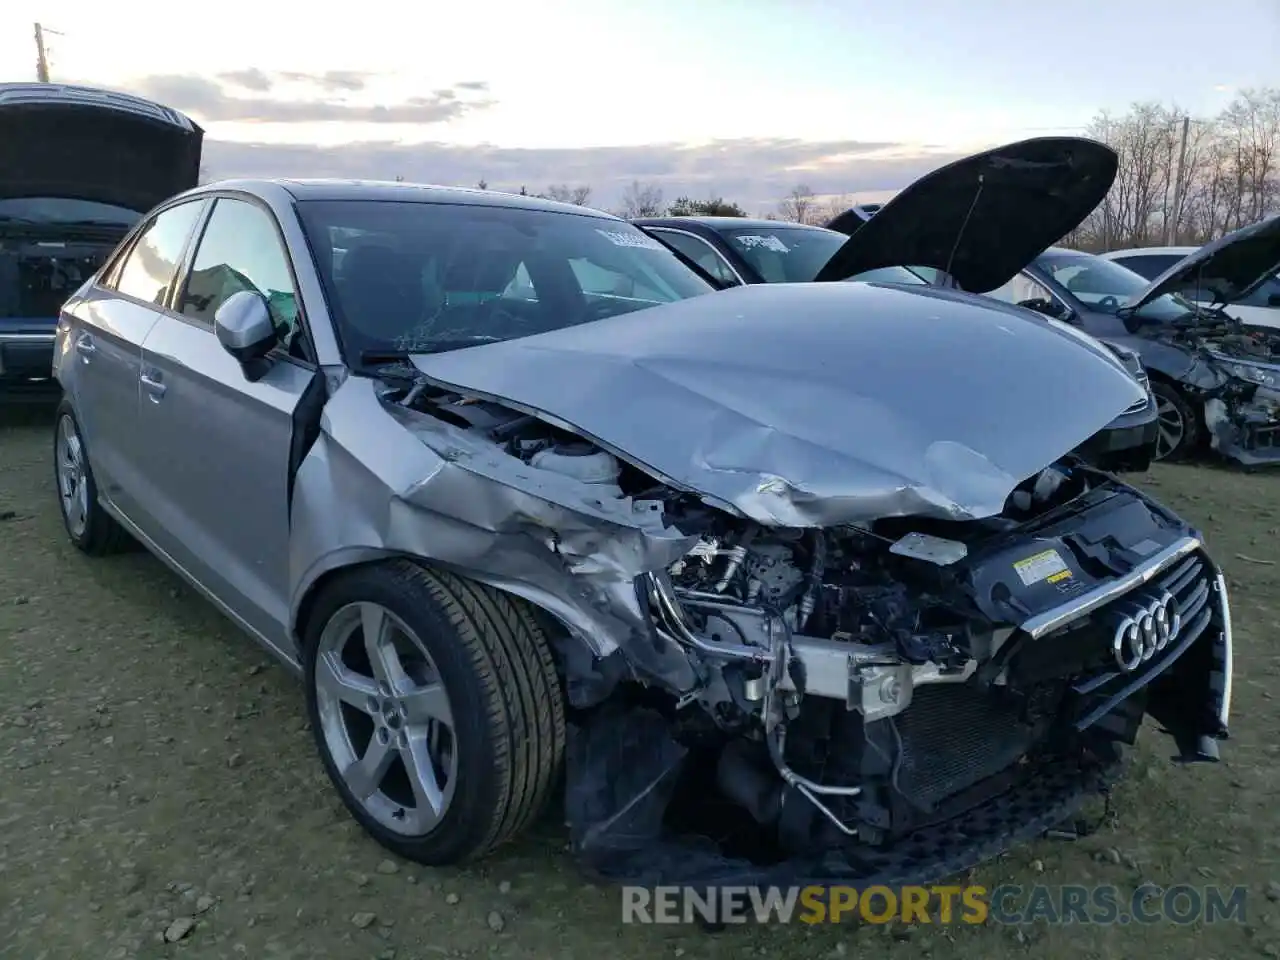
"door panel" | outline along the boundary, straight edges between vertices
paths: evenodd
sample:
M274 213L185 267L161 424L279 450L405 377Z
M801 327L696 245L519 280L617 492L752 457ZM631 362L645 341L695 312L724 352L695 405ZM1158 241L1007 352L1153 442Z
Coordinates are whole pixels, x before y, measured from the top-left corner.
M215 201L191 260L190 270L174 294L176 313L163 315L145 339L139 377L138 428L146 436L147 466L151 489L149 536L232 612L267 641L287 654L289 529L288 476L294 411L315 371L283 355L290 346L299 347L301 318L289 260L272 214L246 199L220 197ZM281 344L276 362L260 380L250 383L238 362L220 346L215 332L217 310L230 296L243 290L261 295L274 321Z
M165 209L144 228L123 262L118 289L95 287L63 316L69 323L67 354L58 373L73 401L101 496L132 519L141 512L145 498L139 466L141 439L137 426L138 382L143 341L160 316L191 233L204 205L199 199Z
M160 316L155 310L103 291L77 305L69 317L68 352L60 375L72 398L88 451L100 495L132 519L139 511L138 427L137 422L138 386L142 342Z
M144 343L144 359L140 373L139 431L147 437L147 471L151 480L148 536L262 636L276 643L288 621L288 473L293 411L313 374L307 368L282 359L256 384L246 380L238 363L220 346L212 330L166 315L155 325Z

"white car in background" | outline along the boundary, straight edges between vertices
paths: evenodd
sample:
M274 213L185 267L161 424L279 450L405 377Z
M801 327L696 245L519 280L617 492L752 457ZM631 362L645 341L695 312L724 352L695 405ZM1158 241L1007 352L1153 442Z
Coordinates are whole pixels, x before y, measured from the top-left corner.
M1192 246L1168 246L1119 250L1101 254L1103 258L1116 262L1151 281L1177 263L1201 248ZM1280 274L1276 274L1246 297L1223 307L1227 314L1247 324L1280 328ZM1183 294L1196 303L1209 304L1211 298L1207 290L1202 294L1198 291L1189 291Z

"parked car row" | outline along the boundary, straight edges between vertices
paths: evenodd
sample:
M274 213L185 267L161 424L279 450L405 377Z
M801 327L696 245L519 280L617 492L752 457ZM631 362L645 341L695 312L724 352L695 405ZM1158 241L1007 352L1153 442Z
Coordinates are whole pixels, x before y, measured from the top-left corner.
M1182 760L1216 760L1229 727L1233 644L1226 581L1197 531L1148 495L1072 453L1148 398L1113 350L1065 323L985 296L1086 215L1115 177L1116 154L1092 141L1056 138L1011 145L973 159L945 206L911 233L887 203L806 282L723 284L635 223L576 207L507 194L393 183L237 179L183 190L153 206L59 309L52 368L62 392L53 435L58 500L71 543L93 556L138 540L302 679L317 752L336 792L369 835L399 855L437 866L478 858L527 828L562 783L574 853L604 877L651 883L927 882L960 871L1058 823L1115 779L1148 714L1172 737ZM905 279L902 267L940 270L971 293ZM1016 230L996 229L1022 202L1054 197ZM104 119L130 112L105 103L99 137L132 135ZM783 253L751 225L744 250Z

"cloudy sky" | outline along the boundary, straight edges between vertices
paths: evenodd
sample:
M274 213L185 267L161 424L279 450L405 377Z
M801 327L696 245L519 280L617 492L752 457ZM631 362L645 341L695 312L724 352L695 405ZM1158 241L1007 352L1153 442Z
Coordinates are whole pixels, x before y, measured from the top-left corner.
M614 205L631 180L658 182L666 197L722 195L764 213L796 182L820 192L879 199L942 162L986 145L1037 135L1080 132L1099 108L1122 111L1134 100L1174 101L1197 114L1213 114L1240 88L1280 84L1280 0L1062 0L1055 4L986 0L581 0L432 2L386 7L354 3L314 4L306 8L229 0L212 4L19 0L0 14L0 79L34 79L33 20L59 32L48 37L54 79L137 91L193 115L207 129L207 167L214 176L252 175L365 176L539 190L551 183L590 184L596 206Z

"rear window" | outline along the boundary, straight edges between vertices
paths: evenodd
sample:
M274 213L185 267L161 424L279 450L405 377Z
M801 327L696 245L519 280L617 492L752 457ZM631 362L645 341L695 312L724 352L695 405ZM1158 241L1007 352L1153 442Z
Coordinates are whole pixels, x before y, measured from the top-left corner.
M298 208L348 354L355 360L363 353L436 351L530 335L620 315L710 292L714 289L659 242L626 222L591 215L482 205L351 200L347 201L300 201Z

